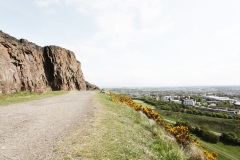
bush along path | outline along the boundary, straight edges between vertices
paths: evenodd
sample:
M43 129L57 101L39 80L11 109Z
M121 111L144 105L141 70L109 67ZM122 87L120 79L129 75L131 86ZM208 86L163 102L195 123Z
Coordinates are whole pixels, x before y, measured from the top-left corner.
M186 147L190 145L190 144L194 144L202 150L207 158L210 160L217 160L218 155L217 154L216 152L211 152L205 149L200 143L197 139L192 139L188 128L187 126L175 126L175 127L171 124L169 124L165 123L161 116L154 110L148 107L144 107L141 105L136 104L130 97L123 95L119 95L112 93L110 93L111 99L113 102L125 104L137 111L140 111L144 113L149 119L153 119L156 123L164 127L166 131L167 131L175 137L177 141L182 147Z

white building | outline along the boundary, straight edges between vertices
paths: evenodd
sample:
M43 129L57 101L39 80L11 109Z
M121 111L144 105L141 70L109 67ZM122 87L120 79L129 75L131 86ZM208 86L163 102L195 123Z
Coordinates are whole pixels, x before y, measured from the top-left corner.
M181 104L182 102L179 100L170 99L170 102Z
M240 102L238 101L237 101L233 104L236 106L240 106Z
M206 95L202 96L202 98L206 99L208 101L228 101L232 103L234 102L234 100L227 97L223 97L213 96L204 96Z
M213 103L212 103L208 106L211 107L217 107L217 105Z
M169 102L171 98L170 96L163 96L161 99L162 101Z
M176 100L172 97L174 96L164 96L160 98L162 99L160 100L167 102L171 102L180 104L183 103L179 100Z
M190 105L195 106L196 105L196 101L192 99L187 99L183 101L183 104L186 105Z

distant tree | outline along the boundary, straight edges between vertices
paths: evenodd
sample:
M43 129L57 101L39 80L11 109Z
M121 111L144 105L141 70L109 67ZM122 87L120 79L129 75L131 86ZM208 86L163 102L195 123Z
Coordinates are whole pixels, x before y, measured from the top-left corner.
M228 101L221 101L217 102L217 107L224 108L234 108L234 104L233 104Z
M206 130L202 130L201 135L202 133L201 137L202 139L212 143L217 143L219 140L219 136L218 136L212 132Z
M229 144L240 145L240 139L238 138L236 133L234 132L226 132L222 133L222 134L220 138L221 141Z
M201 102L202 98L198 96L194 95L189 98L196 100L196 102Z

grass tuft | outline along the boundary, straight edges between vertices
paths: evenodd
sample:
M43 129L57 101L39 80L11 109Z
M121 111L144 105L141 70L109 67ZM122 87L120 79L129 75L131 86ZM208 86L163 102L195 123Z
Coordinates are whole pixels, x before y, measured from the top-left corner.
M16 92L12 94L6 94L8 95L2 94L0 96L0 106L5 105L16 103L17 103L33 100L39 99L52 96L59 95L66 93L68 92L66 91L49 91L41 93L35 92L19 91L21 92Z

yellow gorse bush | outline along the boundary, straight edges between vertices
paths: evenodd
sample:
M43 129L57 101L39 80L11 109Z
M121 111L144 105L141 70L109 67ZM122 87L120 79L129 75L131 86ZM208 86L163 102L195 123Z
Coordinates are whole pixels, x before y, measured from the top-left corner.
M174 127L167 129L171 134L175 136L177 141L181 144L185 146L186 145L190 144L191 140L191 136L190 134L187 126L178 126Z
M175 137L177 141L178 142L184 147L192 143L201 148L206 156L209 160L217 160L217 156L218 156L216 152L210 152L203 148L203 147L200 143L200 142L195 139L192 139L188 128L187 126L175 126L175 127L171 124L169 124L165 123L161 116L160 117L159 113L152 109L148 107L142 107L142 105L139 105L134 102L130 97L123 95L118 95L111 92L110 91L111 101L119 103L125 104L137 111L141 111L150 119L152 119L157 123L164 127L167 131Z

